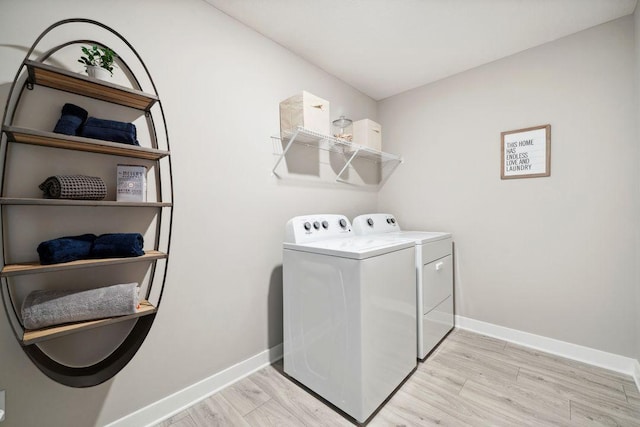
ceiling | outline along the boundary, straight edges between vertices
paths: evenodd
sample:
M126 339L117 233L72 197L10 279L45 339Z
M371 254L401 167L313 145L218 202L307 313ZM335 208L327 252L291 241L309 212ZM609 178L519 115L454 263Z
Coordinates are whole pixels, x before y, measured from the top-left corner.
M617 18L633 13L637 0L204 0L208 3L377 100L423 85Z

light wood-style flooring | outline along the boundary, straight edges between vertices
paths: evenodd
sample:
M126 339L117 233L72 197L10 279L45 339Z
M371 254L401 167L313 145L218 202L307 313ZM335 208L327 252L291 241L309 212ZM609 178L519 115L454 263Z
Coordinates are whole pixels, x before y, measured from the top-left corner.
M420 363L417 369L370 421L368 426L576 426L640 426L640 393L631 377L512 344L496 339L457 329L450 334L424 363ZM157 427L268 426L353 426L353 424L321 400L284 376L281 361L253 374L162 423Z

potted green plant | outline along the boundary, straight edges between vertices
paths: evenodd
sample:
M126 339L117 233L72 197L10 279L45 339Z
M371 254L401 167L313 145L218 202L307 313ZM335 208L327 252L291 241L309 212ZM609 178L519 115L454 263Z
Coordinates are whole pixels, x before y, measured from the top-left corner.
M81 47L82 51L85 54L77 60L85 66L87 74L92 77L104 80L113 75L113 70L115 66L114 61L117 56L111 49L94 45L90 49L84 46Z

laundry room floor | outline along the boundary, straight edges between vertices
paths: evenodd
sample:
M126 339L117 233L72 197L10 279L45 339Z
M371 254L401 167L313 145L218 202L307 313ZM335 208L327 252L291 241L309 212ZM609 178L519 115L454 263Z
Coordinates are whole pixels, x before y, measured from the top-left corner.
M370 422L367 426L426 426L435 425L468 426L640 426L640 393L631 377L530 349L456 328L424 363L419 363L418 368ZM285 377L282 372L282 360L230 386L164 422L156 427L265 426L352 426L352 424L316 397Z

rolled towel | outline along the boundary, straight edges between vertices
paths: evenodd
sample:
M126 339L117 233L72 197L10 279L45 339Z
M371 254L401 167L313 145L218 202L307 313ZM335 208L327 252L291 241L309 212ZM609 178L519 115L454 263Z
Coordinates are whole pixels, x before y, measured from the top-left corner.
M92 246L90 256L93 258L105 258L134 257L144 255L143 247L144 243L142 234L136 233L113 233L111 234L103 234L96 238Z
M59 324L126 315L135 313L139 302L139 289L136 283L128 283L81 291L47 290L39 290L31 292L24 300L21 308L23 324L26 329L37 329Z
M128 123L89 117L80 130L80 136L115 142L116 142L139 146L136 135L136 127L132 123Z
M59 199L99 200L106 198L107 189L105 182L99 177L95 177L79 175L56 175L46 179L39 187L44 193L44 198Z
M42 265L46 265L67 262L89 258L91 251L92 245L96 238L95 234L83 234L85 235L63 237L46 241L39 244L37 251Z
M88 116L88 112L82 108L73 104L68 103L63 106L61 118L58 121L54 129L55 133L70 135L77 135L78 131Z

